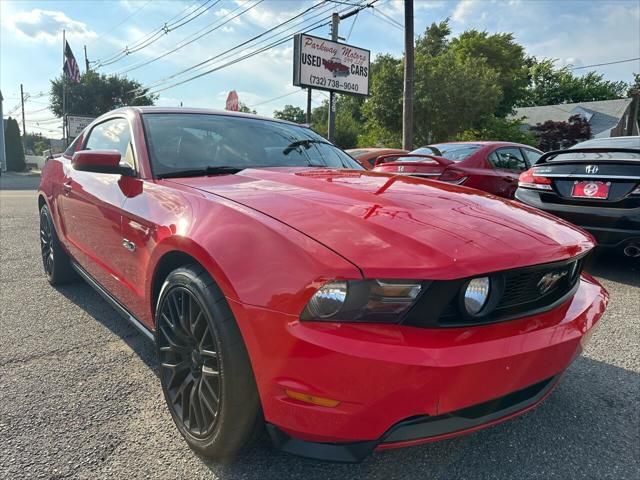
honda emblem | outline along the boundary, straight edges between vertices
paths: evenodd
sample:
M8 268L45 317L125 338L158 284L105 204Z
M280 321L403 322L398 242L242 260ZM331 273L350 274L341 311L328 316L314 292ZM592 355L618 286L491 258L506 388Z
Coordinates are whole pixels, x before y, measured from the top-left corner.
M585 168L586 173L590 174L594 174L598 172L599 169L597 165L587 165Z

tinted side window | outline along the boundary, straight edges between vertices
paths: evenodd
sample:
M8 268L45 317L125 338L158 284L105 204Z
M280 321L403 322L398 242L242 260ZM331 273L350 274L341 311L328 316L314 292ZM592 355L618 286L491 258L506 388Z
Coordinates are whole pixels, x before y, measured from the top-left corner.
M124 119L119 118L108 120L94 127L91 131L84 148L88 150L117 150L121 155L121 162L125 163L135 170L135 165L131 143L131 137L128 122Z
M529 165L530 166L534 165L537 161L542 155L541 153L533 150L527 149L523 149L525 155Z
M495 151L489 156L489 160L495 168L510 170L523 171L527 169L527 167L523 156L519 149L514 147L508 147L506 148L501 148Z

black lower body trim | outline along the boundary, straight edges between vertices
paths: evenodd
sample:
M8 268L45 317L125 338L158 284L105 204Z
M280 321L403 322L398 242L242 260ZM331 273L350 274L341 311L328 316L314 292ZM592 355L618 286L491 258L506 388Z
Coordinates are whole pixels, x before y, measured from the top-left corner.
M152 341L155 341L154 333L146 327L137 319L121 304L107 291L87 272L79 265L74 261L72 261L72 266L80 276L104 298L109 304L147 338Z
M328 443L310 442L293 438L271 424L267 424L267 430L275 446L285 452L309 458L344 463L356 463L362 461L379 445L420 440L468 430L513 415L534 405L543 399L557 383L558 375L538 383L495 399L439 416L420 416L407 419L392 426L381 438L376 440L347 443Z

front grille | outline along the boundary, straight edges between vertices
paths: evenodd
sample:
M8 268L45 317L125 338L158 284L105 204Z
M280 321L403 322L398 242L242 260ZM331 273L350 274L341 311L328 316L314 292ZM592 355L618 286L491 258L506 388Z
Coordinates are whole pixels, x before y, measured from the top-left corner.
M432 282L404 320L402 324L426 327L447 327L486 324L521 317L548 310L565 300L575 291L586 257L584 256L568 260L487 274L491 279L491 295L487 303L490 307L486 313L478 317L469 316L464 309L461 297L461 293L470 279Z

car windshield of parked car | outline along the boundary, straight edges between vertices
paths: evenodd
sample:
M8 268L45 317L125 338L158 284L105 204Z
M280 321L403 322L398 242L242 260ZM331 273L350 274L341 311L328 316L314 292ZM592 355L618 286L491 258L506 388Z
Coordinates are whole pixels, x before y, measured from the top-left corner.
M308 128L281 122L238 116L213 114L151 113L143 115L143 119L151 164L155 177L167 177L191 172L205 174L226 170L230 173L247 168L276 167L321 167L363 170L361 166L344 152Z
M614 149L618 148L627 149L637 149L637 152L618 152L614 151L608 152L567 152L552 158L547 161L559 160L557 161L572 160L626 160L630 159L640 160L640 137L615 137L589 140L572 146L568 150L587 148L607 148Z
M475 144L459 144L451 143L449 144L436 144L420 148L413 151L411 153L430 155L437 155L436 151L440 153L441 156L455 162L461 161L467 158L482 147L481 145Z

